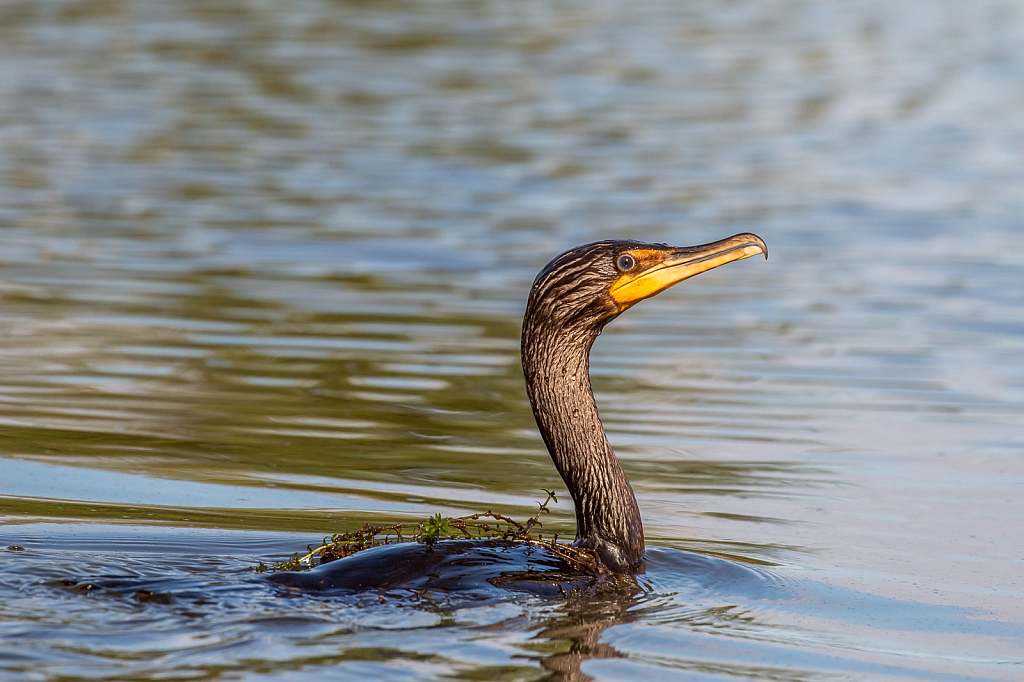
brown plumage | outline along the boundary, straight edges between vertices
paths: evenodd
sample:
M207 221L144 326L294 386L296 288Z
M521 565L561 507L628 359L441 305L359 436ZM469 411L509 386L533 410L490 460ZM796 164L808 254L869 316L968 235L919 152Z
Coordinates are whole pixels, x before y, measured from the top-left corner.
M589 374L589 355L593 343L606 324L636 303L680 281L728 262L767 252L764 242L753 234L741 234L712 244L680 248L629 241L603 241L577 247L553 259L538 275L531 290L523 324L521 351L528 396L541 434L558 471L574 501L577 524L576 545L594 549L604 563L615 572L631 572L639 566L644 552L644 533L636 497L606 437L592 391Z
M742 234L707 245L681 248L627 241L605 241L581 246L556 257L539 273L531 290L523 324L521 351L528 395L546 446L573 499L577 521L577 546L593 549L608 568L619 573L634 572L644 555L644 532L634 493L608 442L594 400L589 377L589 355L592 344L605 325L634 304L682 280L731 261L768 253L763 241L754 235ZM448 591L477 591L512 583L532 585L535 592L546 577L554 583L549 594L564 594L565 579L559 557L536 557L533 546L508 540L491 539L479 541L448 541L431 547L412 542L380 546L320 566L310 571L284 571L267 576L273 583L299 590L436 589Z

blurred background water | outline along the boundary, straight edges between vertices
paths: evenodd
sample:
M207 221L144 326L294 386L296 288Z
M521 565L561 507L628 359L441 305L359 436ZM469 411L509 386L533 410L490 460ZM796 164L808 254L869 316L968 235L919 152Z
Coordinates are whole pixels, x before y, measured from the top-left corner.
M3 1L0 11L0 525L0 559L0 675L6 679L480 679L1022 679L1024 668L1024 11L1017 2L565 2L469 0ZM773 256L708 273L634 309L611 325L593 349L594 384L605 425L636 491L657 565L641 597L583 605L522 598L471 608L391 603L372 608L275 595L245 578L255 561L283 557L336 530L489 508L523 517L558 479L532 422L518 362L519 322L533 275L555 254L580 243L612 237L695 245L747 230L764 237ZM731 557L733 566L757 565L744 580L688 584L671 548ZM71 586L103 575L152 579L172 603L86 592ZM563 498L544 529L572 533L572 506Z

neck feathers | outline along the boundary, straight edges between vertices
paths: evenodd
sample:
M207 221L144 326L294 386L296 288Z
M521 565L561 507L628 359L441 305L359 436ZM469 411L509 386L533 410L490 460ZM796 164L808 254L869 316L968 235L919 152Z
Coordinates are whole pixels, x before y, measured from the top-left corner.
M607 566L616 572L627 572L636 568L643 556L644 542L642 524L634 493L608 441L597 410L589 378L589 352L599 330L553 329L527 311L522 340L522 359L528 394L539 429L557 469L574 501L577 523L577 545L595 550Z

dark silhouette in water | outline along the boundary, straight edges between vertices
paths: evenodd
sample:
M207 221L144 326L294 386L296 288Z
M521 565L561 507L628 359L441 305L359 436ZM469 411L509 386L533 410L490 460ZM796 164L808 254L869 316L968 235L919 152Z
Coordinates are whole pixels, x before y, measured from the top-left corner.
M575 505L577 525L576 546L593 550L606 568L615 573L631 574L641 566L645 547L641 518L634 493L607 439L597 409L589 377L589 351L604 326L633 305L695 275L736 260L767 253L767 247L757 235L741 234L708 244L686 248L619 240L602 241L574 248L551 260L537 276L531 289L523 323L521 351L527 391L541 435ZM541 568L554 572L552 583L574 583L587 577L555 557L537 558L543 554L523 543L492 540L443 542L431 547L417 544L395 545L366 550L307 572L282 572L268 576L274 582L303 589L387 589L424 586L467 587L487 578L492 586L504 581L495 575L520 576L533 583Z
M309 571L272 573L267 576L271 581L305 591L338 590L362 591L423 590L462 594L472 599L492 597L496 588L520 591L549 596L557 596L597 585L597 577L586 573L546 551L529 543L497 539L479 540L446 540L429 547L411 542L392 544L365 550Z

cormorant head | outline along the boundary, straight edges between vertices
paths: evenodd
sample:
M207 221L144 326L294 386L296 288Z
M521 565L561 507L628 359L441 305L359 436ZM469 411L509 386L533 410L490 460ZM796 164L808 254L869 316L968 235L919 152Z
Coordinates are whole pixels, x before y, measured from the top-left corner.
M761 254L767 258L767 248L763 240L752 234L744 233L711 243L692 247L675 247L624 240L609 240L579 246L556 257L539 273L532 287L527 308L527 321L541 323L547 330L574 335L595 335L611 320L640 301L655 295L679 282L727 263Z

